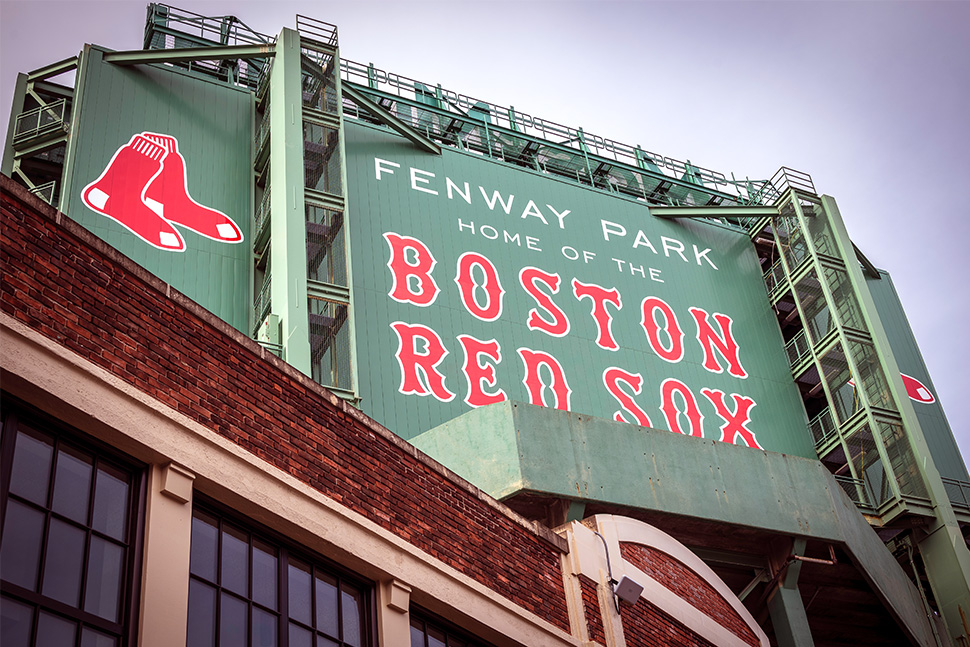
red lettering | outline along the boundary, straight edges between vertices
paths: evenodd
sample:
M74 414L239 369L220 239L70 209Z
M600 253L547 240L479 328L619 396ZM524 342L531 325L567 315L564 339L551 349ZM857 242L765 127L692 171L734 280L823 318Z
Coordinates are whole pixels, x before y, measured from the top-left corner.
M591 314L596 324L598 333L596 343L600 347L607 350L617 351L619 347L612 334L611 328L613 317L606 307L607 302L613 304L617 310L622 308L620 293L616 288L607 289L595 284L585 284L574 278L572 284L574 294L578 300L589 297L592 302Z
M458 286L462 302L469 313L484 321L494 321L500 317L502 310L502 300L505 292L500 283L496 268L488 258L475 252L465 252L458 260L455 281ZM472 273L474 267L480 267L484 275L484 283L478 283ZM476 299L476 292L477 288L483 288L486 299L484 305L480 305Z
M432 395L439 400L445 402L450 401L456 396L444 386L445 376L436 368L448 354L439 335L429 327L419 324L413 325L398 321L390 325L398 339L398 349L395 354L401 373L400 393L422 396ZM423 350L418 348L419 343L423 345Z
M669 430L676 433L685 434L680 422L681 415L687 416L689 435L703 438L703 418L693 394L685 384L674 378L669 378L662 383L661 390L661 410L665 417ZM680 394L684 404L683 410L679 409L673 397L676 393Z
M729 316L714 312L713 316L721 332L716 332L708 320L708 313L700 308L693 307L689 309L695 321L697 328L697 338L704 351L705 357L703 365L709 372L723 373L723 367L713 351L715 347L728 363L728 372L732 375L739 378L746 378L747 374L739 360L739 347L732 334L731 329L733 322Z
M571 390L568 386L562 366L554 357L544 352L523 348L516 349L524 364L524 374L523 383L528 391L530 404L555 408L565 410L569 410ZM546 366L551 374L551 380L547 385L542 379L540 372L540 366ZM553 395L552 404L547 403L544 394L546 387L550 389Z
M390 248L390 257L387 264L392 276L392 287L388 295L396 301L423 307L431 305L435 300L440 290L430 273L437 262L425 244L416 238L401 235L391 232L387 232L383 235ZM408 251L413 253L413 262L408 260Z
M505 392L500 387L497 391L491 392L485 391L484 386L495 387L497 382L495 374L495 365L501 362L500 344L495 340L483 341L468 335L459 335L457 338L464 351L464 362L462 368L467 384L467 392L464 402L470 406L477 407L507 400ZM482 362L483 357L491 358L492 362L487 364Z
M641 324L645 331L649 342L655 353L662 359L673 364L682 360L684 352L683 339L684 334L672 309L664 300L657 297L646 297L642 303L642 317ZM666 333L669 339L669 348L664 345L660 338L661 329ZM658 312L663 315L663 326L657 323L656 316Z
M756 404L753 399L736 394L731 394L734 404L734 412L730 411L725 401L725 393L719 390L706 388L701 391L714 405L718 415L724 420L724 424L720 427L722 433L720 440L731 444L736 444L736 439L739 435L748 447L763 449L756 439L754 434L747 426L750 421L750 411Z
M527 321L528 330L539 330L555 337L563 337L570 331L570 323L565 313L552 301L551 297L539 289L537 282L545 284L552 294L558 293L560 284L560 275L553 273L548 273L536 267L524 267L519 274L520 285L535 299L537 304L551 316L551 320L542 317L537 309L531 309L528 314Z
M641 393L643 380L640 373L630 373L616 367L608 367L603 374L603 382L610 394L616 399L626 412L632 415L638 424L648 427L652 426L649 417L635 401L632 397L620 389L619 383L622 382L630 387L635 395ZM622 411L615 411L614 416L614 421L630 423Z

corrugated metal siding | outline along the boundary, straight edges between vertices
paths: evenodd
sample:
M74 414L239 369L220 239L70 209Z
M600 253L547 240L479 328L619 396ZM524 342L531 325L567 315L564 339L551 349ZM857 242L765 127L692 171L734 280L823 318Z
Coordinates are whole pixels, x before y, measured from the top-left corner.
M924 362L917 343L891 279L887 273L881 272L882 280L867 279L867 284L890 343L893 354L901 371L906 374L917 379L929 388L935 399L933 403L912 402L936 467L942 476L963 481L970 481L970 477L944 412L937 393Z

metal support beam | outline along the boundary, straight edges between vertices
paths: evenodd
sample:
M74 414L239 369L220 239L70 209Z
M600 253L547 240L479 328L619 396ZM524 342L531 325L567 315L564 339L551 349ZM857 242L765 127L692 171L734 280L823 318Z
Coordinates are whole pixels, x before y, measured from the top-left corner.
M302 99L300 38L296 30L284 29L277 40L277 55L269 81L269 104L274 107L268 116L271 120L270 153L269 158L270 180L275 186L270 199L270 284L271 312L280 316L286 361L306 375L312 375L307 291L306 224L304 185L303 123L300 111Z
M275 44L261 44L259 45L250 45L182 48L157 50L140 50L104 53L103 61L123 66L159 63L177 63L201 60L211 61L218 60L268 58L275 56Z
M27 77L28 82L35 82L59 75L66 72L71 71L77 68L79 60L78 56L75 56L49 65L29 73Z
M688 218L734 218L769 217L778 215L778 209L770 206L728 206L694 207L659 206L650 206L650 213L657 217L669 219Z
M13 158L18 161L24 159L32 157L45 151L67 142L69 136L61 131L54 134L54 138L46 137L40 141L35 143L29 147L17 149L13 154Z
M22 73L18 74L13 93L13 97L2 158L2 164L0 164L0 172L9 177L12 177L14 166L14 157L13 140L16 129L17 118L23 111L28 82L28 76Z
M792 542L791 555L778 574L780 578L776 589L768 602L768 607L776 637L780 647L815 647L804 606L798 588L798 579L803 562L794 558L804 555L807 541L800 537Z
M874 279L881 279L881 277L878 270L861 251L853 241L852 243L852 247L858 260L863 267L866 275Z
M427 152L437 155L441 155L441 147L437 144L419 132L367 97L347 83L343 87L343 95L349 98L362 108L366 110L379 119L388 126Z

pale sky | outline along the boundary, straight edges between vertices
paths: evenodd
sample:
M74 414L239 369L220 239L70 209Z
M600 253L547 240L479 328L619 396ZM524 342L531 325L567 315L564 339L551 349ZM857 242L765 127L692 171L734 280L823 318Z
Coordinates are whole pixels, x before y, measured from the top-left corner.
M959 195L970 183L970 38L970 2L486 2L200 2L180 0L173 5L206 15L234 14L256 31L275 35L299 13L338 25L341 56L534 115L738 177L768 178L782 165L811 173L818 191L836 198L852 239L875 264L891 274L964 457L970 456L970 400L967 396L970 338L960 327L970 314L965 278L970 271L966 242L970 235L970 200ZM0 106L6 116L16 75L77 54L85 42L118 50L141 49L146 2L61 2L0 0Z

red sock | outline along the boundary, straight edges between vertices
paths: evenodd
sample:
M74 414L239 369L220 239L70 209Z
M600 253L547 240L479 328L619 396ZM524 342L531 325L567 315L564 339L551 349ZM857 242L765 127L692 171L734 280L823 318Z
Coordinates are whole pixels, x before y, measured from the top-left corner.
M197 203L188 193L184 159L179 152L176 139L170 136L145 132L143 136L165 149L167 153L162 171L146 189L146 204L154 208L156 204L163 206L164 217L172 223L185 227L199 234L221 242L236 243L243 241L242 232L233 220L221 212Z
M85 205L96 212L111 218L153 246L170 251L185 251L185 245L181 236L159 213L148 206L144 199L146 188L161 171L166 153L165 149L139 135L134 135L128 144L117 151L100 177L83 189L81 196Z

